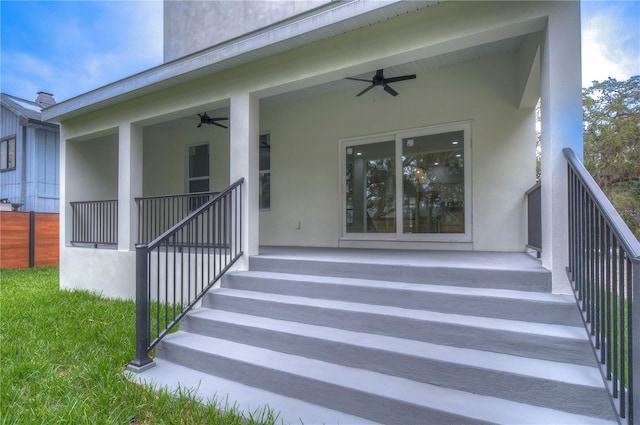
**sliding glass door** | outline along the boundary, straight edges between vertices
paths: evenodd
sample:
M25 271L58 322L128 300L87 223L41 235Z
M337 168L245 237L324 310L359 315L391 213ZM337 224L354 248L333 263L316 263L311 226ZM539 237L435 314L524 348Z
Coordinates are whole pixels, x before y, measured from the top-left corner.
M341 156L344 187L342 194L343 215L342 238L367 239L435 240L470 240L470 172L468 160L470 149L470 123L461 123L400 132L373 137L345 140L341 142Z

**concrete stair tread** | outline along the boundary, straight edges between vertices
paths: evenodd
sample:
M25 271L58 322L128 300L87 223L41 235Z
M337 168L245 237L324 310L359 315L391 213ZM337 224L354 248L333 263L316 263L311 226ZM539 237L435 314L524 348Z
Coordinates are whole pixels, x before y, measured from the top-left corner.
M330 341L392 352L393 353L451 363L524 376L598 388L602 388L602 379L599 369L595 367L564 363L474 349L448 346L375 334L365 333L301 323L204 308L192 312L192 317L213 321L298 335ZM188 323L184 325L188 333Z
M366 393L377 398L395 400L399 403L407 403L421 408L447 412L478 421L503 424L539 424L543 423L566 424L609 424L613 423L603 419L578 415L551 409L445 388L397 377L283 353L221 339L181 332L166 336L163 350L186 349L249 365L253 368L268 369L279 372L303 381L297 382L319 382L329 385L345 388L360 394ZM348 403L357 403L356 398ZM188 357L183 355L177 355L181 358ZM304 386L297 391L303 391Z
M318 262L358 263L363 264L380 264L392 266L444 267L451 268L528 271L549 273L541 265L540 261L523 252L453 251L378 249L373 250L369 249L345 248L336 249L328 248L260 246L260 254L251 258L298 260L310 260Z
M370 288L396 290L405 290L426 293L434 293L472 297L489 297L512 300L522 300L526 301L576 305L573 295L563 295L541 292L493 288L480 288L456 286L450 286L445 283L438 285L434 284L355 278L296 274L264 271L244 271L228 273L231 275L235 274L257 279L264 279L271 280L276 279L294 282L303 282L341 286L354 286L362 288Z
M355 303L334 300L318 299L260 292L220 288L210 292L209 296L224 297L230 297L259 300L286 305L299 305L318 308L384 315L428 322L435 322L453 324L470 327L522 333L568 339L588 341L588 337L583 327L539 323L455 314L377 305Z
M157 357L154 367L141 374L129 374L131 378L147 385L152 385L157 388L165 388L171 391L187 388L194 391L198 398L203 402L209 402L215 397L218 403L228 402L233 405L247 417L267 406L273 410L273 414L277 415L276 424L346 424L374 425L379 423L362 418L326 408L310 403L239 383L192 369ZM300 412L304 412L304 418L300 417ZM178 383L176 376L181 377Z

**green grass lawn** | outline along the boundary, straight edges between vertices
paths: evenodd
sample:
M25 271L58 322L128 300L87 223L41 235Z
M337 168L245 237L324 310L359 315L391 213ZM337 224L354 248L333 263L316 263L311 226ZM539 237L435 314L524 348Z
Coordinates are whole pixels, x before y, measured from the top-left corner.
M108 300L84 291L62 291L58 289L58 268L47 267L27 270L1 270L0 282L0 424L255 424L273 424L278 420L268 408L243 418L236 408L222 405L205 405L198 403L188 390L172 395L165 390L156 391L131 382L122 372L134 356L135 308L133 301Z

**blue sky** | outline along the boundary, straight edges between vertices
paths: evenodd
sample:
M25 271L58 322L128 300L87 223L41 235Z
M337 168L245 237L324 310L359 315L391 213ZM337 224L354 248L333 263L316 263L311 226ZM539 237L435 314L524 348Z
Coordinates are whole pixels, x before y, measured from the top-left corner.
M163 18L161 0L125 1L121 0L81 1L22 1L0 0L0 88L2 92L34 101L37 91L51 92L59 102L103 86L162 63L162 40ZM602 80L611 77L621 80L640 74L640 1L589 0L582 2L583 86L589 86L593 80Z

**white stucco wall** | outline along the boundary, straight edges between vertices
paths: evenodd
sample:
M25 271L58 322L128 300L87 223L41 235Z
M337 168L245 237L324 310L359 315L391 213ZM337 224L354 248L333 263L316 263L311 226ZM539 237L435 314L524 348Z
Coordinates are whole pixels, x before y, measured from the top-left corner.
M535 117L532 109L518 109L515 104L516 60L512 53L418 75L416 80L393 84L400 95L395 98L381 91L372 91L361 97L356 97L357 89L331 93L324 96L261 110L261 131L271 131L271 210L260 212L260 243L268 245L295 245L338 246L340 234L339 155L338 140L343 138L376 134L454 122L471 120L472 153L465 165L472 167L473 211L473 244L430 244L436 248L447 248L506 251L523 251L526 242L524 192L535 183ZM427 246L423 244L402 244L385 242L376 245L388 247ZM350 243L341 245L368 246L372 243Z
M164 62L169 61L257 30L266 26L310 10L329 2L329 0L229 0L223 1L192 0L188 1L164 1Z
M118 135L110 135L87 141L67 142L66 150L67 158L66 174L67 202L117 199L118 191Z
M144 133L143 195L148 196L187 193L187 152L188 146L196 144L208 144L210 156L210 191L219 191L225 189L229 184L229 130L213 126L204 126L200 128L196 128L198 121L182 120L186 122L168 127L148 127ZM194 113L193 117L198 118Z

